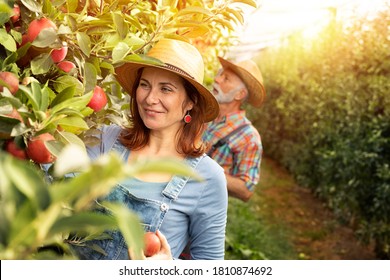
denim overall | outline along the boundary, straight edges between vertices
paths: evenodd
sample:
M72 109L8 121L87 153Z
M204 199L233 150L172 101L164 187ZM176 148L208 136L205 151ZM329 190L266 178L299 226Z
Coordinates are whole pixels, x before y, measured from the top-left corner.
M162 192L162 200L160 201L136 197L129 192L125 187L118 185L103 200L120 202L126 205L138 215L145 230L154 232L159 229L165 216L168 211L173 200L177 199L181 191L189 179L189 176L184 177L174 175ZM120 231L105 231L110 235L110 239L96 240L98 239L85 242L85 246L79 246L73 245L72 247L76 252L80 259L97 260L116 260L129 259L128 250L125 240ZM119 153L122 158L125 158L127 150L117 139L113 145L112 149ZM203 157L203 156L195 158L186 158L186 163L194 169ZM98 209L103 213L111 215L97 200ZM105 254L91 248L91 246L98 246L104 250Z

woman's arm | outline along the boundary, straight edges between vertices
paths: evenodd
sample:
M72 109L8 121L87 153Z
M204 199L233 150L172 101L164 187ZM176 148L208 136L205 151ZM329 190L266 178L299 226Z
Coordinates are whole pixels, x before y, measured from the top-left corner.
M195 211L190 217L190 250L192 259L224 259L225 247L225 235L228 199L226 183L226 178L223 170L216 162L212 161L210 166L206 166L203 176L206 180L198 186L194 186L195 188L199 187L203 188L202 193L195 207Z

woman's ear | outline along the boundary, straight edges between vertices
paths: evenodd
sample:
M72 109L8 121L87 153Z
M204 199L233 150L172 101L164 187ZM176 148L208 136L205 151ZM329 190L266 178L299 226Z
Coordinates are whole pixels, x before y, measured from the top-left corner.
M186 106L185 109L187 111L189 111L193 109L194 103L191 101L189 101Z

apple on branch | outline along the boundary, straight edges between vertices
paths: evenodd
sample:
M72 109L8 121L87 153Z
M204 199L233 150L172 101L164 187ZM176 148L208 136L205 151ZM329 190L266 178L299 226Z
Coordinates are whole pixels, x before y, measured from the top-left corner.
M8 88L11 93L14 94L18 91L19 87L19 80L17 76L14 73L5 71L4 72L0 72L0 91L1 93L4 89L4 87Z
M96 112L100 111L101 110L106 106L107 102L107 96L103 89L99 86L95 86L93 93L93 95L87 106L94 110Z
M28 140L27 144L27 148L26 150L28 157L36 163L41 164L54 162L55 158L45 146L45 142L55 140L54 136L49 133L44 133L33 137Z

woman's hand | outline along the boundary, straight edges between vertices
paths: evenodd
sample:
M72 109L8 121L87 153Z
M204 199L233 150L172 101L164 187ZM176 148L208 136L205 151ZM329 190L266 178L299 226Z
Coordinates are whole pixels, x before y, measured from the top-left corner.
M143 252L139 253L141 254L141 260L172 260L173 258L171 252L170 245L169 245L167 240L163 234L158 230L157 229L156 234L159 239L161 243L161 248L159 252L152 256L148 257L145 256ZM140 258L136 258L134 253L132 249L128 249L130 259L136 260L136 259L140 260L138 259Z
M147 260L172 260L173 258L171 252L170 246L165 236L158 230L157 229L156 234L159 238L161 243L161 247L160 251L156 254L150 257L144 258Z

